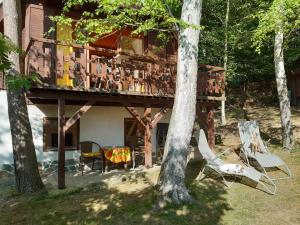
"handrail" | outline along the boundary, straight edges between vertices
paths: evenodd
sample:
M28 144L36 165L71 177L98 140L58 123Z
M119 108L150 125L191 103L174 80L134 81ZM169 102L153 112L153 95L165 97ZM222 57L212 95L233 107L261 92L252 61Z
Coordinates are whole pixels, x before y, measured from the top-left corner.
M119 55L123 56L127 56L131 59L148 62L155 63L160 63L163 61L161 60L157 60L153 58L148 56L135 54L124 52L125 51L116 50L105 48L90 46L82 45L73 43L69 43L61 41L59 41L51 39L43 38L31 37L31 41L36 42L34 41L40 42L53 44L62 46L66 46L76 48L80 48L95 51L101 52L105 52L109 54L117 56ZM167 63L171 65L174 64L174 65L177 63L173 62L169 62Z
M110 49L97 47L83 45L71 43L67 43L62 41L59 41L51 39L43 38L31 37L31 40L34 41L40 42L53 44L58 45L72 47L76 48L80 48L90 50L106 52L112 54L117 54L118 52L118 51Z
M148 62L160 64L163 60L166 63L170 65L176 65L177 63L178 62L171 61L167 62L163 59L157 60L153 58L148 56L129 53L122 51L105 48L90 46L83 45L71 43L68 43L51 39L34 37L31 37L28 45L25 52L25 58L28 53L30 49L30 48L35 41L40 42L53 44L58 45L84 49L102 52L105 52L116 56L119 55L123 56L127 56L131 59ZM198 67L200 68L204 68L209 70L209 72L223 72L224 68L216 66L203 64L199 64Z
M31 37L23 56L24 60L28 55L27 70L40 71L46 77L43 85L47 86L52 85L57 86L55 79L59 78L63 85L68 85L72 82L71 86L74 88L95 88L104 91L118 90L118 92L125 91L132 91L140 93L148 93L162 95L160 96L174 95L176 84L176 63L163 58L159 61L148 56L133 54L116 50L70 43L44 38ZM216 100L225 99L225 85L224 68L209 65L199 64L199 68L203 69L198 71L197 92L198 97L205 98L205 100ZM75 51L66 56L64 52L54 51L48 49L56 46L54 45L72 47L79 49L86 49L104 53L104 60L100 57L93 53L89 59L85 57L75 55ZM35 42L46 43L53 45L53 47L37 45L34 50ZM41 64L38 58L44 58L44 60L50 60L50 63ZM68 62L68 69L63 67L64 62ZM110 60L116 59L120 56L127 56L118 60ZM64 78L65 74L69 74L69 78ZM100 58L97 61L92 56ZM72 79L76 79L74 84ZM31 49L33 53L31 57ZM149 65L147 63L156 65Z

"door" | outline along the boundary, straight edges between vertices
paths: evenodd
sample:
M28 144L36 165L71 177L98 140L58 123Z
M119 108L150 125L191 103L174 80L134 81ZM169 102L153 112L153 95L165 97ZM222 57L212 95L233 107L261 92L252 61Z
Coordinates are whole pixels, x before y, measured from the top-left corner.
M144 143L143 132L138 123L135 119L131 118L125 118L124 121L124 141L125 145L131 148L140 149L143 147Z
M156 139L156 151L157 157L162 157L163 155L164 146L166 141L167 134L169 125L168 123L159 123L157 124Z

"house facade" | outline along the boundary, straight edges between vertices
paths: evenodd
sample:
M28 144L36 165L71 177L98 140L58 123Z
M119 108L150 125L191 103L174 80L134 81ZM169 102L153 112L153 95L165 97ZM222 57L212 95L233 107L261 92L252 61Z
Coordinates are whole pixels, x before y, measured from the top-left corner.
M131 29L127 27L109 34L95 42L85 45L76 44L72 39L72 30L67 27L56 27L56 32L49 35L45 38L44 34L54 25L48 17L60 13L62 6L60 1L43 0L43 1L28 0L22 2L23 23L22 28L22 48L25 52L23 71L26 75L35 74L39 76L41 83L35 83L26 94L30 119L38 161L46 169L49 165L58 163L60 174L64 173L64 167L71 169L75 165L67 163L78 160L80 153L78 146L81 141L93 141L103 146L126 146L130 145L129 141L132 136L141 138L146 166L151 167L160 147L164 144L173 103L176 85L176 74L177 42L173 40L164 47L159 47L160 43L156 37L157 33L150 31L147 35L131 36ZM204 65L200 65L198 75L197 102L197 115L201 125L207 132L210 145L214 146L214 108L218 106L219 101L225 100L225 83L223 69L219 67ZM13 162L10 129L7 112L7 105L5 85L5 79L3 75L0 79L0 146L0 166L8 168ZM0 28L3 33L3 19L0 7ZM74 9L73 16L80 15L80 11Z
M295 69L291 70L287 77L287 81L288 89L290 93L290 99L291 105L298 106L300 105L300 69L299 67L297 68L293 68Z

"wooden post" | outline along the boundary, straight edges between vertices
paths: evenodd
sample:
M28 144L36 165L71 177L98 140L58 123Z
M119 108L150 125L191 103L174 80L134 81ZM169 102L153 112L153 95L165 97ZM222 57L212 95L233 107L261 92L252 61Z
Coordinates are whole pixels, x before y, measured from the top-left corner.
M76 123L76 121L80 119L82 115L86 113L95 103L95 101L93 100L89 100L88 102L72 115L71 118L70 118L66 121L65 122L64 131L66 132L70 127Z
M151 108L146 107L144 111L145 126L144 135L144 141L145 161L145 165L147 168L152 167L152 146L151 139L152 135L151 118Z
M59 98L58 101L58 188L60 189L64 189L65 187L65 133L64 129L65 121L65 99L61 98Z
M152 129L156 127L157 124L169 110L169 108L167 107L163 107L154 117L154 118L151 123L151 127Z
M208 143L211 149L214 150L215 148L215 136L214 117L214 113L213 109L214 109L213 105L206 105L199 103L197 103L197 116L200 123L200 127L204 130L207 136Z
M207 131L207 127L206 112L206 108L202 105L199 103L197 103L196 114L198 118L200 124L201 130L202 128L205 132Z
M144 130L144 144L145 162L145 166L149 168L150 167L152 167L152 142L151 144L152 131L153 129L162 118L168 111L169 110L169 106L161 108L161 110L155 115L153 120L152 121L151 114L151 110L150 106L146 106L143 117L140 116L137 110L133 107L124 106L127 110L136 120L142 127Z
M214 118L214 113L213 108L212 106L208 106L207 109L207 118L206 116L207 129L208 143L211 149L215 150L215 135Z
M125 107L127 110L133 117L134 118L138 121L143 128L145 128L146 125L145 124L143 120L136 109L133 107ZM151 108L150 110L150 117L151 115Z

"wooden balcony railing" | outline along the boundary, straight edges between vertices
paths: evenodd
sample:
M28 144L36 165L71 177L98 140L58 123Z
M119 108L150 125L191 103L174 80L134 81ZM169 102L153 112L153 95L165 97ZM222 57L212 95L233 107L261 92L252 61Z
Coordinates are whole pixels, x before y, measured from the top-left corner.
M71 89L81 91L93 91L117 93L125 93L139 95L166 96L172 96L175 94L176 70L176 63L167 62L163 60L159 61L153 59L146 56L132 55L108 49L98 48L90 46L72 45L47 39L31 39L31 41L26 51L25 66L25 70L27 74L34 73L41 77L42 84L37 84L37 86L46 88ZM200 65L201 69L198 74L198 96L213 96L217 97L224 96L225 92L225 82L222 68L204 65Z

